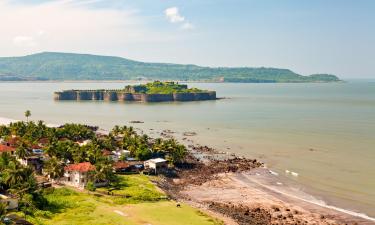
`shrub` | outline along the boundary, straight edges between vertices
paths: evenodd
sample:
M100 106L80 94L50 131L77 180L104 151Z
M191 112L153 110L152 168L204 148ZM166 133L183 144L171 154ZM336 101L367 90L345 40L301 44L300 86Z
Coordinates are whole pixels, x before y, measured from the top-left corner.
M90 181L86 184L85 188L90 191L95 191L96 189L96 188L93 182Z

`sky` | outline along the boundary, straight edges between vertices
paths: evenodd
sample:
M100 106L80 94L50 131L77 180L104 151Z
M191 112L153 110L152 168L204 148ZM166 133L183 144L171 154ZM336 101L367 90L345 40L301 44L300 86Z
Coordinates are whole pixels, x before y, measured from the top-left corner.
M369 0L156 0L0 0L0 56L21 56L45 51L83 53L117 56L140 61L177 63L219 67L227 66L236 67L266 67L287 68L304 75L316 73L331 73L343 78L375 78L375 1Z

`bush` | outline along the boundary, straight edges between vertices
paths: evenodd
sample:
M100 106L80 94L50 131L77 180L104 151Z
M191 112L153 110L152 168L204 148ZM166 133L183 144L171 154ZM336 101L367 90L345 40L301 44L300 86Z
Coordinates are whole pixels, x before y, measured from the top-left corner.
M93 182L90 181L86 184L85 189L87 189L89 191L95 191L96 189L96 188Z

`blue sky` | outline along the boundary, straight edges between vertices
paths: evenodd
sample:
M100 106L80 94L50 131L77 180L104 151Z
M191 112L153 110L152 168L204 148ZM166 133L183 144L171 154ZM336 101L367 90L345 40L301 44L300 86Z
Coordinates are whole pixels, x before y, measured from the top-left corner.
M344 78L375 78L373 63L375 56L375 1L369 0L206 0L59 0L52 1L29 0L1 0L0 9L2 34L0 40L1 56L24 55L44 51L55 51L114 55L142 61L181 63L214 66L259 66L288 68L305 75L313 73L332 73Z

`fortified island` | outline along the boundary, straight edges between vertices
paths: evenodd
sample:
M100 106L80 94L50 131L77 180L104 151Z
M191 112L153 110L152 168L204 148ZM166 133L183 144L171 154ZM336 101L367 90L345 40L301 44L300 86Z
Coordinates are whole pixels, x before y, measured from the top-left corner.
M196 88L188 88L188 86L184 84L180 84L173 82L164 82L156 81L151 83L136 85L129 85L124 87L124 89L107 90L103 89L95 90L66 90L54 93L54 100L73 100L77 101L84 100L93 100L116 101L122 101L155 102L178 101L193 101L216 100L216 92L214 91L201 90Z

